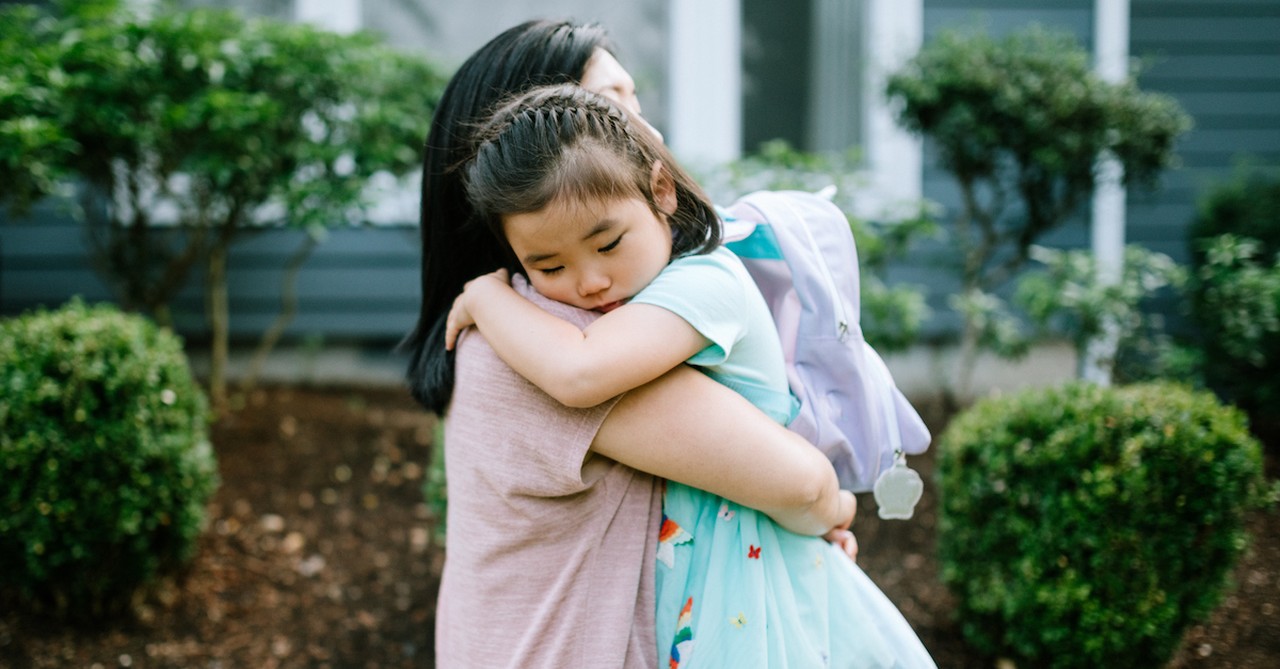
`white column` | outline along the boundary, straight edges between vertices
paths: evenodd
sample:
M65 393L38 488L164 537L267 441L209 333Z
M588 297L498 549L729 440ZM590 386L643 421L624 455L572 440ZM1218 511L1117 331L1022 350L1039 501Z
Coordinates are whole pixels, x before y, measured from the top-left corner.
M1120 164L1112 155L1101 157L1092 206L1091 243L1100 281L1114 284L1122 278L1125 240L1126 193L1122 183L1123 172ZM1122 83L1129 75L1130 0L1094 0L1094 36L1096 71L1105 82ZM1103 322L1104 333L1088 343L1080 372L1081 378L1103 385L1110 385L1119 332L1115 322Z
M719 163L735 159L741 155L742 131L741 10L739 0L669 0L669 17L670 51L667 142L678 159L692 163Z
M884 95L887 77L900 68L919 51L923 41L923 0L866 0L865 41L867 48L867 67L864 82L864 149L873 184L872 192L879 194L882 204L889 206L889 212L904 206L910 208L917 206L922 196L923 149L921 140L899 126L895 119L895 110Z
M295 0L295 21L307 23L341 34L350 34L360 29L362 24L360 0Z

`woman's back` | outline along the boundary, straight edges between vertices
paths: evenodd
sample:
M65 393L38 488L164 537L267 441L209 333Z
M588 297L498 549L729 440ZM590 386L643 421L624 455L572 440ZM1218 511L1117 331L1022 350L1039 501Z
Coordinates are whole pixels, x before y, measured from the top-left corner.
M450 539L437 612L437 666L526 668L609 665L650 669L657 665L653 631L654 556L660 517L660 483L651 476L588 452L593 439L613 403L576 411L564 408L502 363L481 336L471 334L459 344L456 361L457 382L445 430L446 464L450 493L447 519ZM558 315L582 326L595 316L536 296L529 296Z

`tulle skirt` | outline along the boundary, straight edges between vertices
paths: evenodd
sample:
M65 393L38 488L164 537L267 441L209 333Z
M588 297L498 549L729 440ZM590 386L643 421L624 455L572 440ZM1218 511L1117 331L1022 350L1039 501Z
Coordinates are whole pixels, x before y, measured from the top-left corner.
M783 529L763 514L699 490L672 482L667 484L658 554L656 625L660 665L664 669L699 669L932 668L936 666L901 613L843 552L819 538L798 535Z

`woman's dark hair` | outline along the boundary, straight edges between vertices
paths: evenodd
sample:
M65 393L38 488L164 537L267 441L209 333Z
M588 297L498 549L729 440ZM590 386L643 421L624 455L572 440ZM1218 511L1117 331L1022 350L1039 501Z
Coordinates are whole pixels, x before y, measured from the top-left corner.
M579 82L595 50L615 51L604 30L596 25L579 25L568 22L530 21L506 30L479 49L461 65L445 89L427 137L423 161L420 232L422 244L421 305L418 324L400 345L411 353L407 378L411 393L425 408L442 415L450 400L454 379L453 353L444 350L444 321L454 300L467 280L510 264L499 240L475 216L465 196L461 175L455 168L471 155L471 132L496 104L507 97L540 85Z
M666 213L673 233L672 256L709 252L720 244L720 230L714 209L697 183L678 165L660 138L646 125L634 122L628 113L604 97L572 84L540 87L514 97L497 109L491 118L475 132L476 152L464 170L467 196L477 213L503 242L502 216L539 211L555 200L573 202L598 202L632 197L644 200L655 214L662 212L652 190L654 165L659 163L673 180L676 197L676 210Z

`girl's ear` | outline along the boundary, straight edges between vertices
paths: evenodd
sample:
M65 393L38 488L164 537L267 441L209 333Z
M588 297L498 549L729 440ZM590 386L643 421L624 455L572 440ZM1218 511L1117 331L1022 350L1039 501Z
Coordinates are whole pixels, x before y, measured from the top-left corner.
M653 165L651 176L651 190L655 203L660 211L669 216L676 212L678 199L673 177L660 160L656 160Z

